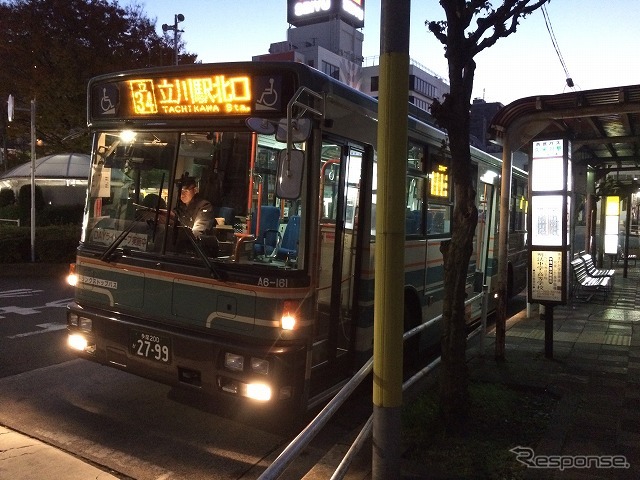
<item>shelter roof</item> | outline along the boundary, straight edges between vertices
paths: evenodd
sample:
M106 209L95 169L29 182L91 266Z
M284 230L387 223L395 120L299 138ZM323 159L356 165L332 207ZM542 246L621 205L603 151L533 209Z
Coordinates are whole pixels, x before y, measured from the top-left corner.
M64 154L56 154L42 157L35 160L35 177L40 178L73 179L87 179L89 175L90 163L90 156L85 154L73 153L66 153ZM14 178L27 177L31 177L31 161L14 168L3 174L0 178L4 180Z
M640 170L640 85L631 85L544 96L536 96L519 99L504 107L494 116L489 128L490 137L503 146L508 141L512 150L524 149L533 138L570 138L573 146L573 161L583 163L605 174L610 171L633 170Z

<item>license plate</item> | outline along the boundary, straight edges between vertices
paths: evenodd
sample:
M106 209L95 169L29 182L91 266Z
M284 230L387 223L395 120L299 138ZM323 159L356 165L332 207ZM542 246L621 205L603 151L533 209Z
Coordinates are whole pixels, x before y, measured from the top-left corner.
M131 354L140 357L162 363L170 363L171 359L171 343L169 338L150 333L140 331L136 330L132 330L130 334L130 344L129 349Z

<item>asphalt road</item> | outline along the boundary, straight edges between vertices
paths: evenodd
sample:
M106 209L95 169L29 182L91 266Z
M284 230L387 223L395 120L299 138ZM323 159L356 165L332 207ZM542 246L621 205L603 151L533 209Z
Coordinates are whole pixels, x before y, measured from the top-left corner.
M5 277L0 275L0 378L67 361L75 357L66 348L66 322L65 309L68 302L72 299L73 289L67 285L62 277L34 277L26 276Z
M230 403L214 403L197 394L178 390L119 371L77 358L67 350L65 306L74 293L60 277L0 277L0 417L0 424L60 448L85 460L113 470L121 477L143 480L202 479L255 479L276 457L311 417L294 422L283 413L275 416L269 412L258 412L246 404ZM364 394L350 402L324 430L282 478L299 479L338 441L349 435L370 413L371 400Z

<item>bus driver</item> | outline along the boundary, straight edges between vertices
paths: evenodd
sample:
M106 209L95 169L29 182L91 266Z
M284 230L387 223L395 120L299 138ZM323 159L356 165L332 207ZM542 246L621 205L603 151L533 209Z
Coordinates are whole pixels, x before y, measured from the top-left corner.
M213 208L210 202L204 198L199 193L196 178L185 173L177 182L180 188L180 201L176 209L178 216L178 220L185 226L191 228L195 237L198 238L205 232L213 218Z

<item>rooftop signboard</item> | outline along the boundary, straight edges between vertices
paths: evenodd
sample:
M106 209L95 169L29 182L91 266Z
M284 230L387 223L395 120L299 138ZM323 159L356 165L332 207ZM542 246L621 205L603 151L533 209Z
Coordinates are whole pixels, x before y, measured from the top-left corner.
M287 0L287 19L288 23L297 27L300 26L324 22L333 18L337 17L356 28L360 28L364 27L364 6L365 0Z

